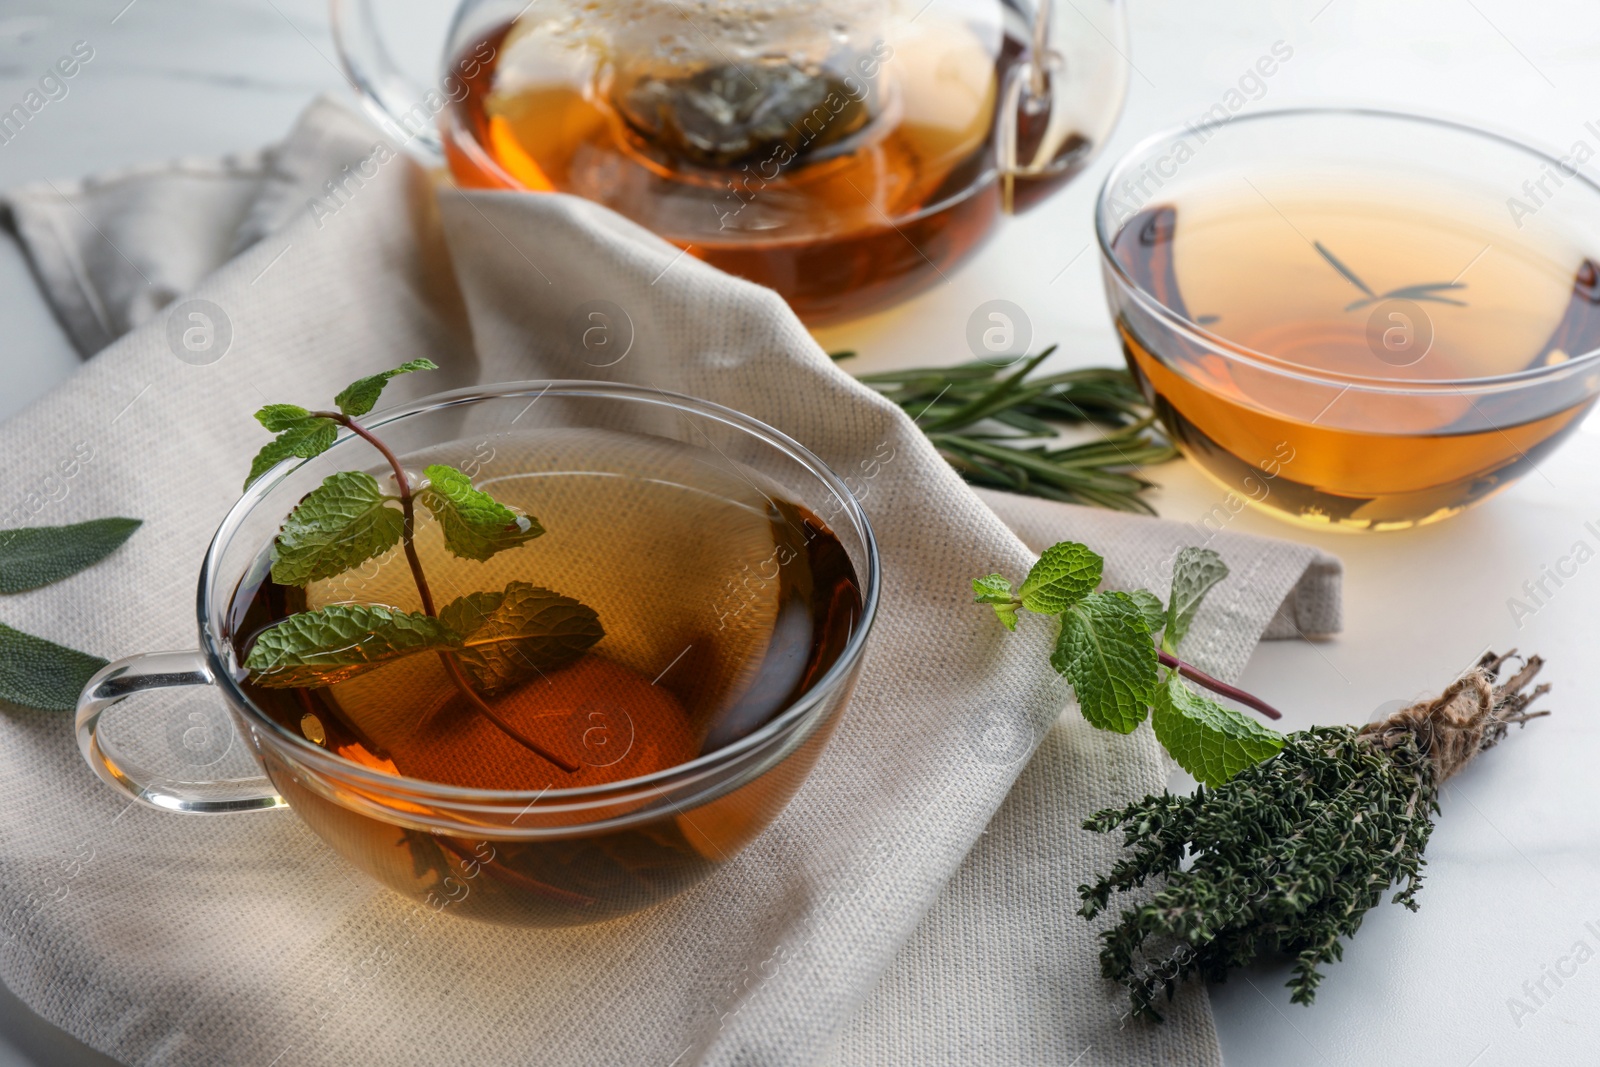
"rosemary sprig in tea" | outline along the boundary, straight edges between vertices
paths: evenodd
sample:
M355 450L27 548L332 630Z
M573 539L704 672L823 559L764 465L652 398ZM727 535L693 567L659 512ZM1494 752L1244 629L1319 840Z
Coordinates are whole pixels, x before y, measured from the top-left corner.
M1108 367L1089 368L1030 378L1030 374L1055 350L1055 345L1008 368L977 360L948 367L924 367L860 375L857 379L879 391L912 416L946 460L970 483L1049 499L1154 515L1140 494L1153 484L1130 471L1135 467L1168 461L1179 453L1155 429L1155 417L1126 370ZM1039 440L1057 437L1060 424L1090 424L1108 429L1099 440L1055 448ZM835 360L850 358L854 352L833 353Z
M1436 302L1456 306L1466 306L1466 302L1439 295L1441 291L1462 289L1466 288L1465 284L1456 281L1436 283L1426 283L1402 287L1378 294L1319 241L1314 241L1314 248L1340 275L1365 294L1364 298L1351 303L1344 308L1346 312L1389 299Z

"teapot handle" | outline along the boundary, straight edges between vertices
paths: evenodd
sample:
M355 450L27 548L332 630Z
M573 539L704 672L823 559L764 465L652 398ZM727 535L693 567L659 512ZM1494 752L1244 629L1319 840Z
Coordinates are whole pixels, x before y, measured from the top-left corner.
M1009 214L1025 211L1083 169L1109 138L1123 107L1131 66L1128 56L1125 0L1091 0L1082 4L1066 0L1036 0L1032 15L1026 14L1026 0L1006 0L1006 5L1030 20L1028 51L1009 70L999 98L996 145L1003 207Z
M431 161L442 160L444 151L440 134L433 120L437 113L426 102L435 91L406 75L394 61L379 32L371 0L330 0L331 26L341 65L368 112L384 129L397 137L399 146L417 149Z

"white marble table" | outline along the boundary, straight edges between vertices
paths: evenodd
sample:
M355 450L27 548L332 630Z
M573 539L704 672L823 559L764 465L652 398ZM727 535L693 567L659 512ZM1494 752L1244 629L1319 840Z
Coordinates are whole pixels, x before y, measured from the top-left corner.
M1309 1009L1288 1004L1285 967L1255 967L1211 993L1229 1065L1406 1063L1453 1067L1600 1062L1600 963L1570 955L1579 939L1600 953L1600 868L1600 730L1593 724L1600 691L1584 645L1600 637L1600 566L1582 569L1519 628L1506 602L1587 534L1584 521L1600 518L1600 421L1592 424L1510 492L1459 519L1413 532L1364 537L1309 533L1247 511L1232 522L1237 530L1311 540L1346 560L1346 633L1329 643L1272 642L1255 654L1243 684L1288 712L1289 727L1366 720L1380 704L1438 687L1489 646L1542 652L1559 715L1539 722L1450 785L1432 844L1419 915L1386 905L1371 914ZM1565 150L1600 113L1590 90L1600 72L1600 8L1574 0L1415 0L1403 5L1383 0L1132 0L1134 76L1127 110L1109 155L1166 124L1200 115L1279 39L1295 49L1251 108L1337 98L1454 113ZM18 137L0 145L0 185L66 178L151 159L248 149L281 135L312 92L341 89L321 0L7 0L0 8L0 111L19 100L53 61L83 39L96 56ZM964 322L977 303L1002 296L1028 311L1037 340L1062 342L1064 365L1119 361L1090 244L1089 204L1108 160L1103 158L1076 186L1007 230L947 284L900 309L824 335L825 345L860 349L867 368L964 359ZM14 245L0 238L0 419L72 371L77 359L38 298ZM0 1065L107 1063L0 995ZM1158 469L1155 502L1164 517L1196 521L1221 499L1219 491L1181 462ZM1567 976L1518 1019L1507 1006L1562 959Z

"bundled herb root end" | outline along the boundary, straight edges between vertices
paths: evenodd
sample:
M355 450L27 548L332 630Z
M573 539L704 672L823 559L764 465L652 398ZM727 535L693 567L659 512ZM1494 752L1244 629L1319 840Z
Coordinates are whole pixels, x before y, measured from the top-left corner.
M1128 987L1134 1016L1160 1020L1155 1004L1162 991L1170 1001L1181 981L1192 974L1214 982L1265 952L1295 956L1292 1002L1311 1004L1325 963L1342 957L1342 939L1351 936L1391 885L1400 885L1394 900L1413 910L1441 784L1506 735L1508 727L1548 713L1526 709L1550 687L1527 688L1543 664L1535 655L1503 683L1497 679L1512 653L1484 658L1434 700L1419 702L1367 727L1320 727L1290 734L1280 752L1213 789L1202 787L1192 796L1153 795L1119 810L1101 811L1084 825L1105 834L1121 828L1128 853L1097 884L1080 886L1081 914L1089 920L1107 908L1113 892L1134 889L1155 878L1165 883L1143 905L1122 912L1119 923L1102 934L1101 973Z

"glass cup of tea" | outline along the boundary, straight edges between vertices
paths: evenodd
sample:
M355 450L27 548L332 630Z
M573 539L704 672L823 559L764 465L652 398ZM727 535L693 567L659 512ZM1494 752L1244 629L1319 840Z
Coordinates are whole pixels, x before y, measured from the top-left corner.
M386 130L443 158L460 187L570 193L600 202L715 266L777 290L808 325L839 321L885 307L933 284L980 245L1005 213L1030 207L1080 172L1108 137L1121 109L1128 77L1124 0L1066 5L1059 0L760 0L735 7L703 0L462 0L447 33L440 72L409 78L398 71L370 0L332 0L335 34L346 70Z
M386 471L366 442L347 434L319 459L283 463L255 483L222 521L201 567L198 590L199 650L140 655L108 665L86 684L76 715L79 749L96 774L127 797L171 812L224 813L288 807L344 857L393 889L451 914L508 925L556 926L594 922L636 911L686 889L726 862L774 820L809 773L851 695L879 600L879 561L870 523L848 487L812 453L774 429L716 404L651 389L587 382L531 382L447 392L364 420L409 471L450 463L485 492L544 526L544 534L485 560L456 557L420 507L414 549L439 600L523 583L572 598L596 612L605 635L575 662L524 671L514 686L468 703L453 688L441 655L405 656L330 685L280 688L243 666L252 645L293 613L341 604L418 611L407 553L398 547L347 572L300 587L279 586L270 575L273 542L294 506L334 470ZM226 712L156 710L152 702L118 703L142 691L214 686Z
M1108 299L1130 368L1184 454L1229 491L1230 498L1318 528L1391 531L1441 520L1487 498L1532 470L1591 410L1600 381L1600 188L1565 159L1460 123L1375 110L1294 108L1181 127L1150 137L1116 165L1099 194L1096 223Z

